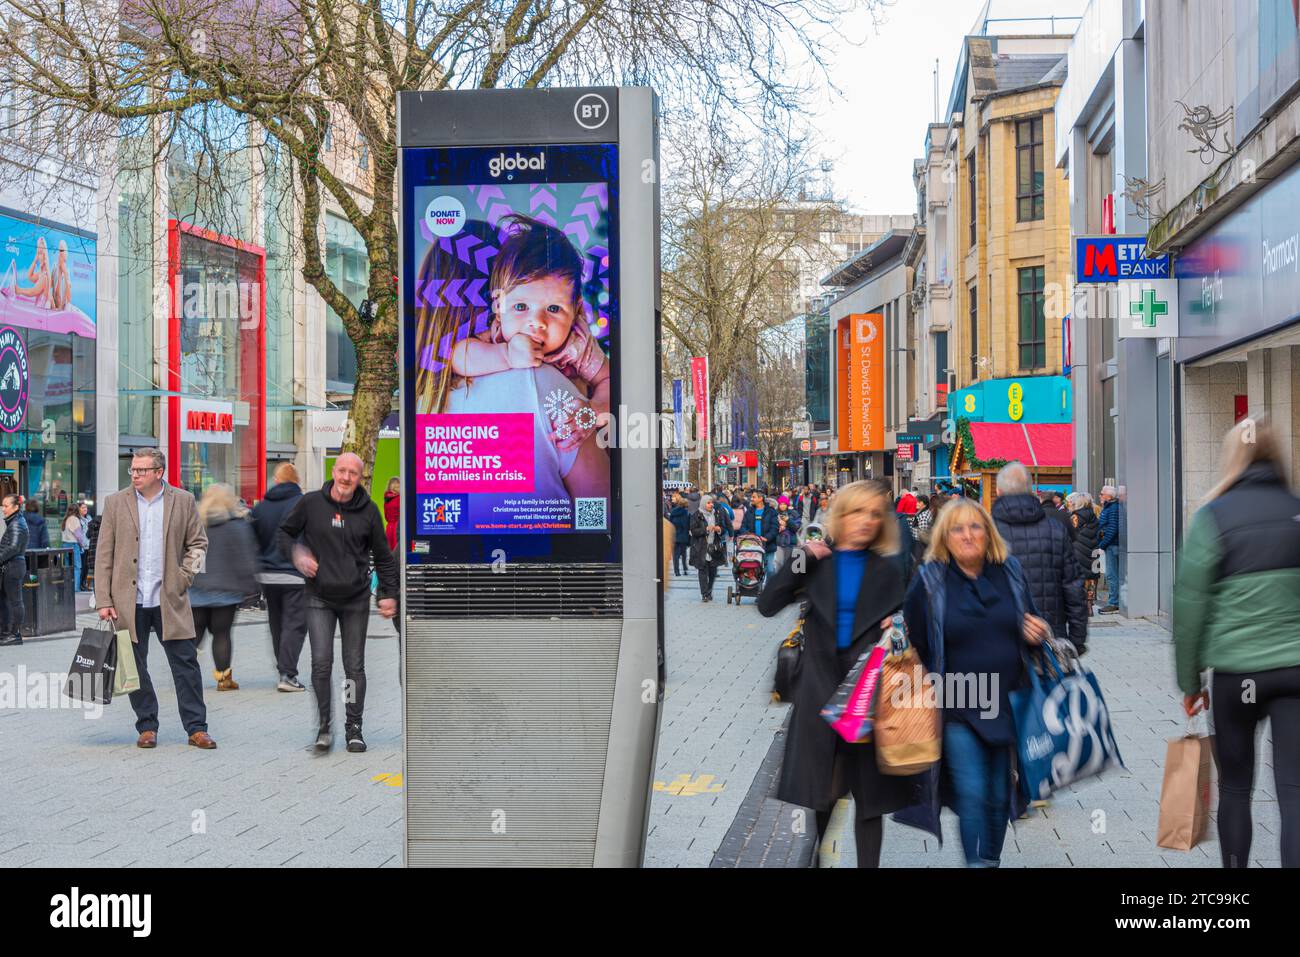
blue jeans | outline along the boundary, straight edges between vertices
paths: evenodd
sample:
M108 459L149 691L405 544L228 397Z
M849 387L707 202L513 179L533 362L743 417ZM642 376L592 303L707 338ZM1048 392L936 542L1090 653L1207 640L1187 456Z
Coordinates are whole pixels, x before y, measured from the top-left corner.
M776 551L770 551L765 553L764 560L764 564L765 580L771 578L775 573L775 566Z
M82 550L79 543L69 543L73 553L74 565L74 592L80 590L80 585L82 578L81 572L83 559L82 554Z
M1107 546L1104 551L1109 604L1118 606L1122 587L1123 578L1120 563L1120 550L1117 544Z
M953 792L962 846L968 867L998 867L1009 821L1010 803L1010 746L988 745L964 721L945 721L943 732L943 767Z

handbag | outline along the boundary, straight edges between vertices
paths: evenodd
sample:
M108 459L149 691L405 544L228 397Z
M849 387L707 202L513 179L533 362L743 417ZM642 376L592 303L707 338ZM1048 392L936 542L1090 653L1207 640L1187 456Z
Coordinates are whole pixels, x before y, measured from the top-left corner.
M118 695L127 694L140 690L140 677L137 667L130 633L125 629L118 629L115 634L116 646L116 668L114 673L113 694Z
M888 644L887 639L883 639L861 655L832 697L821 710L821 715L842 738L849 743L863 743L870 740L872 727L872 712L881 669Z
M1029 801L1046 799L1055 790L1114 767L1124 767L1112 730L1109 715L1096 677L1079 660L1069 644L1050 638L1037 653L1025 656L1030 685L1011 692L1010 699L1017 735L1017 753L1021 789Z
M108 621L102 619L99 624L83 630L82 636L69 669L65 690L66 697L89 703L110 704L114 686L117 652L117 642L114 629Z
M790 699L801 667L804 637L803 632L804 620L800 619L789 635L783 640L778 648L772 694L772 701L777 702Z
M1159 847L1180 850L1189 850L1203 840L1207 829L1212 794L1211 769L1213 758L1213 735L1194 735L1190 718L1185 735L1168 741L1162 788L1160 794L1159 813L1156 842Z
M901 631L891 643L891 650L882 664L873 727L878 769L884 774L902 776L923 772L938 762L941 754L942 731L941 716L936 698L929 685L924 667L919 656Z

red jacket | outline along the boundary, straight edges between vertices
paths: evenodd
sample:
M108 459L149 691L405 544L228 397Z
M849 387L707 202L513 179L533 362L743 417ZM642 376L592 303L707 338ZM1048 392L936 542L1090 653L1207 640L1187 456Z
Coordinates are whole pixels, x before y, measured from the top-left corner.
M396 552L398 545L398 525L400 518L400 494L386 493L384 501L384 515L386 523L386 536L390 551Z

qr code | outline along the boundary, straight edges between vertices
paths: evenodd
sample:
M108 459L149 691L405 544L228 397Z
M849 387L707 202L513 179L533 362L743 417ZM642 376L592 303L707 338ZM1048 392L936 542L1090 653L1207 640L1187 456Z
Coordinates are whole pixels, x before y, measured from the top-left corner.
M575 530L605 530L607 526L607 503L604 498L594 497L577 497L575 501L575 517L574 526Z

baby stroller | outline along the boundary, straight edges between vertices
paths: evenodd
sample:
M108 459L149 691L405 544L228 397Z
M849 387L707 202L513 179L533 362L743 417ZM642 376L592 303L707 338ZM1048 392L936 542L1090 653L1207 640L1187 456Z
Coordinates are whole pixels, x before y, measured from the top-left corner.
M739 606L742 596L757 597L762 588L764 580L764 563L766 550L764 539L757 534L741 534L736 539L735 554L732 565L735 585L727 588L727 603L735 602Z

